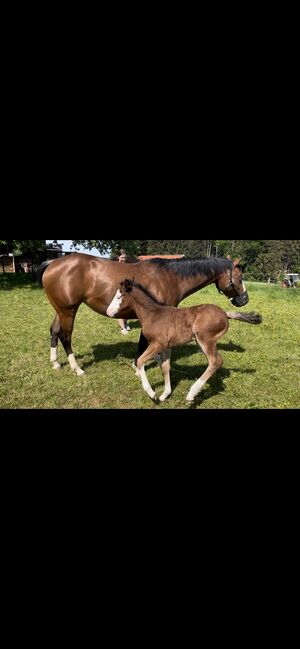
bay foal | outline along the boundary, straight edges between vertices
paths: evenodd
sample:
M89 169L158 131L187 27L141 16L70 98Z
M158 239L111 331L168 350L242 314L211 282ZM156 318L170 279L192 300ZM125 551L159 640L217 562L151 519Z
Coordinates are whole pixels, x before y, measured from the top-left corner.
M165 388L158 400L163 401L171 394L170 371L170 349L189 343L194 337L208 359L208 367L201 377L193 384L186 398L188 402L192 402L210 377L220 368L223 362L221 356L217 350L216 343L227 331L229 326L229 319L236 319L253 324L260 324L262 320L260 314L248 313L225 312L215 305L210 304L181 308L163 305L143 286L131 280L126 279L121 282L120 287L106 312L108 316L115 317L121 309L133 307L141 324L143 333L149 344L148 349L137 359L137 367L140 372L143 388L150 398L156 400L156 395L147 378L145 371L145 363L151 360L158 354L162 354L162 363L161 367L165 382Z

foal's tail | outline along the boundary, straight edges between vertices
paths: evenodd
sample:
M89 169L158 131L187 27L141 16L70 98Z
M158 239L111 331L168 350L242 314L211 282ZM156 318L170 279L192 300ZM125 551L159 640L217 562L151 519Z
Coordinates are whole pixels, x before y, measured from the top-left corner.
M50 260L49 260L42 262L37 271L37 281L41 284L39 285L43 286L42 280L43 274L46 268L53 260L54 259Z
M262 317L261 315L254 312L246 313L230 312L226 312L227 317L230 319L236 319L244 322L248 322L250 324L257 325L261 323L262 321Z

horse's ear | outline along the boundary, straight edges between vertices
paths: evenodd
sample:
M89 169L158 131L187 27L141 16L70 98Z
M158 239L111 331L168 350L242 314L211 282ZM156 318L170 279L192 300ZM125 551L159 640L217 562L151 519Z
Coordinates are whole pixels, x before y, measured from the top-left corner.
M125 279L124 286L125 286L125 290L128 291L132 289L132 281L131 281L127 279Z
M237 260L236 258L233 262L233 266L235 267L239 265L241 260L239 257Z

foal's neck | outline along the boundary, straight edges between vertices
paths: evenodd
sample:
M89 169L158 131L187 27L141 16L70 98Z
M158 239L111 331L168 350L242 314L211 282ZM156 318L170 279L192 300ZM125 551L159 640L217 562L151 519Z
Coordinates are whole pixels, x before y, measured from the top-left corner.
M134 302L133 306L137 316L141 323L147 317L158 317L162 311L166 307L158 304L156 301L149 296L141 289L135 287L132 291L132 297Z

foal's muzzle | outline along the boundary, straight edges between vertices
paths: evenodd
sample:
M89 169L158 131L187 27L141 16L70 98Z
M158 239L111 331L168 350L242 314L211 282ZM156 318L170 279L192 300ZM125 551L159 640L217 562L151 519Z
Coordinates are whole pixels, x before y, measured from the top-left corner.
M231 300L233 305L237 307L242 307L246 305L249 301L249 296L247 291L245 291L242 295L236 296Z

